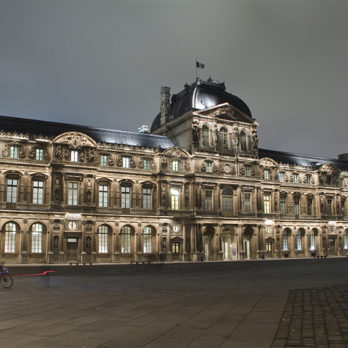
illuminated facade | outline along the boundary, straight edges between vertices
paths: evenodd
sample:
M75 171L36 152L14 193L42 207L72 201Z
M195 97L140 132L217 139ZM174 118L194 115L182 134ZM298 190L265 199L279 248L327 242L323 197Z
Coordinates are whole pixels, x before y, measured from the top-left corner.
M324 256L348 254L348 216L347 212L348 178L348 161L344 154L340 160L304 156L258 148L257 124L243 100L226 92L224 84L198 80L170 98L169 88L163 87L161 91L161 111L152 123L151 134L137 133L6 117L0 117L0 229L0 261L8 263L65 263L70 261L91 262L129 262L133 260L176 261L197 261L204 255L206 260L230 260L264 258Z

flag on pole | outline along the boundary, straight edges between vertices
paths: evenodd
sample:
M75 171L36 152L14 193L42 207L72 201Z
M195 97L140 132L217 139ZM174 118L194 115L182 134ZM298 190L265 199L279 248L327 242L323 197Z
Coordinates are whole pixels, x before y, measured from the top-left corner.
M204 69L205 67L205 65L204 64L197 61L196 62L196 68L199 68Z

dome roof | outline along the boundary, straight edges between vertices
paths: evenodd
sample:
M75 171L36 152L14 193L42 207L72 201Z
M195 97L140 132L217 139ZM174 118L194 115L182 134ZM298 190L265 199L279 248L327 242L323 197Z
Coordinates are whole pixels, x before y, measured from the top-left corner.
M204 81L199 79L190 85L186 84L184 89L178 93L173 95L171 99L170 110L168 121L170 121L177 118L191 110L199 110L207 108L227 102L248 116L252 117L250 110L246 104L246 103L236 96L225 91L225 83L219 83L213 82L210 78L206 81ZM151 132L160 127L160 118L161 114L159 113L153 122L151 128Z

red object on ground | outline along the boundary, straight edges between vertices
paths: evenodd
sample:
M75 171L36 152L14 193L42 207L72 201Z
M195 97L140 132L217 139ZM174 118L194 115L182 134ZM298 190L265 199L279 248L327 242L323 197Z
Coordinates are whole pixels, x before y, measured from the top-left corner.
M52 270L48 270L41 273L31 274L10 274L13 276L37 276L48 275L49 273L56 272Z

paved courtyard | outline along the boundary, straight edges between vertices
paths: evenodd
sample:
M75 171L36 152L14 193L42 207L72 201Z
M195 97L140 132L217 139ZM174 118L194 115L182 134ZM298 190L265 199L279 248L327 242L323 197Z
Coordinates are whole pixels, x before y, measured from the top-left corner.
M98 347L102 348L121 347L261 347L348 347L348 258L323 259L267 261L267 260L226 263L213 263L162 265L125 265L85 267L81 266L72 268L46 266L56 271L52 275L44 277L35 276L31 277L16 275L13 289L7 290L0 288L0 347ZM13 273L22 274L34 272L35 268L29 267L13 268Z

